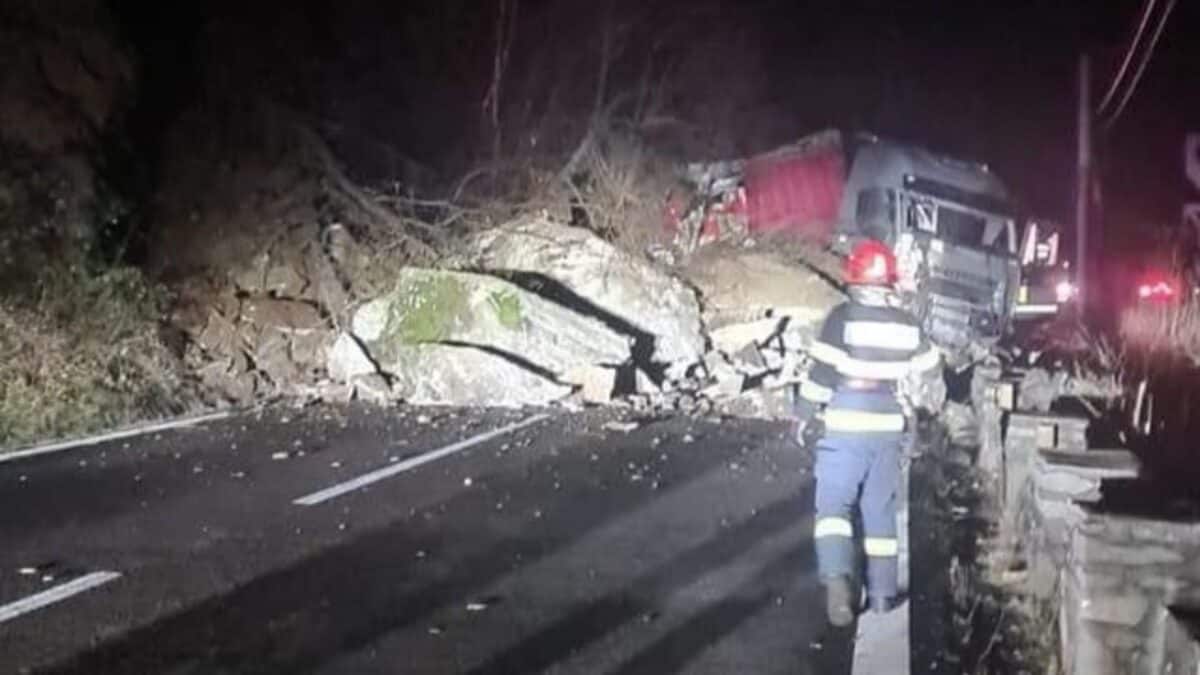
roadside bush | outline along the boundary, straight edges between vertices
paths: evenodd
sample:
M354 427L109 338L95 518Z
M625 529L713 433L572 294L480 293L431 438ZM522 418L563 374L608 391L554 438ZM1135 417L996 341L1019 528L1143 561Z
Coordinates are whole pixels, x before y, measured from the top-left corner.
M135 269L120 267L96 269L79 261L54 263L16 294L10 288L0 300L0 449L50 438L81 434L179 411L181 386L177 361L161 342L157 325L164 296Z
M1189 298L1181 303L1167 306L1139 305L1122 313L1120 327L1121 335L1130 346L1149 353L1165 352L1186 357L1194 366L1200 366L1200 301Z

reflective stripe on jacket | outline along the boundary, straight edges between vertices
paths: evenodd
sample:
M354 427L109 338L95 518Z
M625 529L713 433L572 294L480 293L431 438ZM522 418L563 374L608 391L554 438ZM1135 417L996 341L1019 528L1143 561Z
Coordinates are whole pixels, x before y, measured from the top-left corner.
M937 350L929 343L913 315L898 308L870 305L849 301L834 308L827 317L811 349L814 365L801 381L800 396L811 403L826 405L825 426L827 432L871 433L904 431L904 416L896 395L896 381L935 367L941 361Z

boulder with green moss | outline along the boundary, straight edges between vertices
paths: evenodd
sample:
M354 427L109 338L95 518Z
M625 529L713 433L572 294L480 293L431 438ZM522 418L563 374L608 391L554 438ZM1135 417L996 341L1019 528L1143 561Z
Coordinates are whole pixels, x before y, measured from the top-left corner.
M413 405L435 405L513 407L546 405L568 397L575 388L544 376L500 354L472 347L437 344L419 344L395 346L389 361L380 365L392 378L391 395Z
M659 363L696 362L703 356L705 345L700 308L695 292L685 284L654 264L619 249L587 230L558 224L535 217L474 235L465 244L460 263L473 268L516 275L524 279L526 286L538 285L542 292L598 316L604 316L611 324L627 326L626 332L652 342L651 359Z
M411 369L412 347L427 345L471 347L492 352L545 377L567 382L570 370L582 365L621 365L631 358L631 341L598 322L498 278L485 275L418 268L403 268L396 273L394 290L360 308L354 316L352 331L383 369L401 376L400 369ZM422 354L438 352L425 349Z

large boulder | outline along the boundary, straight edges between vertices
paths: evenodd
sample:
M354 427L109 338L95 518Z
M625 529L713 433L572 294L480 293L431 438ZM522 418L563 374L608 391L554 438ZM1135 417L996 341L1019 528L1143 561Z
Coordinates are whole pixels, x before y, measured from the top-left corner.
M702 358L705 344L699 304L693 290L673 276L651 263L624 252L584 229L560 225L541 218L527 218L504 227L478 233L467 240L462 263L468 266L498 273L509 273L543 284L543 290L584 311L604 317L607 323L621 327L635 336L653 339L652 351L646 356L658 363L696 362Z
M547 378L500 354L472 347L435 344L406 345L393 345L387 359L379 365L393 378L391 394L413 405L435 405L513 407L545 405L569 396L574 388Z
M327 352L326 369L328 376L338 382L348 383L357 377L375 374L377 370L375 364L367 353L355 338L346 333L340 333Z
M761 346L769 342L776 342L789 351L806 350L827 313L845 298L844 293L823 273L804 263L773 252L713 246L691 258L683 271L685 277L700 291L704 307L704 317L717 349L732 354L752 342Z
M423 365L436 354L457 355L459 351L409 349L418 345L455 345L487 350L544 377L569 382L569 373L581 365L620 365L631 359L630 341L596 320L576 313L499 278L476 274L406 267L397 273L394 291L361 307L354 316L351 330L385 371L401 376L401 370L423 376L409 360L420 353Z

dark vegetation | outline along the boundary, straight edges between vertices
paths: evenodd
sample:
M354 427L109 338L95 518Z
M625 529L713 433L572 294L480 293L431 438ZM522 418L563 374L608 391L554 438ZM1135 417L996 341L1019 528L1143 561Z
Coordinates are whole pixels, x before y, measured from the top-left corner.
M670 161L742 154L787 137L787 121L771 103L761 59L762 23L753 6L707 1L672 7L622 1L516 0L397 3L192 3L183 6L79 0L57 3L17 0L0 7L0 45L6 64L0 98L0 322L0 447L77 433L216 403L193 374L208 356L192 348L208 306L224 306L235 276L263 252L302 232L321 245L330 226L341 225L390 267L408 261L437 262L458 233L537 209L578 220L638 250L659 235L663 195L671 188ZM355 269L362 294L379 287L378 270Z

